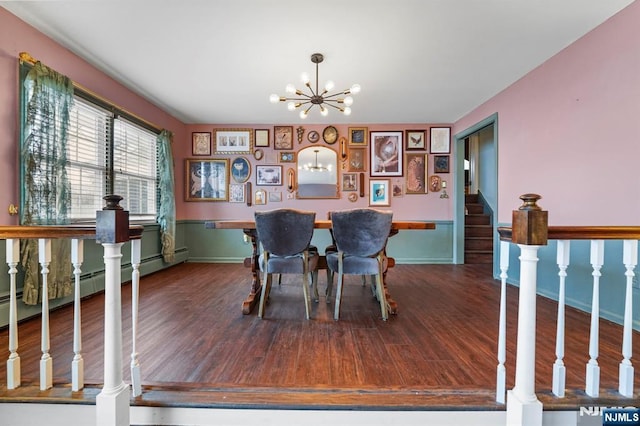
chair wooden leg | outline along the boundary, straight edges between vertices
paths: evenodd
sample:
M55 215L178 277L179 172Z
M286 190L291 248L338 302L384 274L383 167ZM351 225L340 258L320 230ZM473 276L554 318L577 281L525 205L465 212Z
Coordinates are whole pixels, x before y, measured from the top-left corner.
M271 286L272 274L265 274L266 278L264 282L261 290L261 294L259 304L258 317L263 318L265 307L267 297L268 299L268 294Z
M309 281L309 273L304 273L303 276L304 276L303 281L303 294L305 305L305 315L307 320L311 319L310 318L310 311L309 300L308 287L309 287L311 283Z
M327 269L327 285L325 293L326 303L330 303L330 299L332 294L333 286L333 273L328 267Z
M311 285L313 290L314 302L318 303L319 301L319 294L317 285L318 277L318 273L316 269L315 271L311 272L311 277L312 283Z
M388 318L388 315L385 295L382 282L382 275L380 274L376 276L376 283L377 293L378 293L377 297L379 301L381 309L382 318L385 322Z
M338 283L336 292L335 301L334 319L335 321L339 320L340 310L341 299L343 287L343 274L338 274Z

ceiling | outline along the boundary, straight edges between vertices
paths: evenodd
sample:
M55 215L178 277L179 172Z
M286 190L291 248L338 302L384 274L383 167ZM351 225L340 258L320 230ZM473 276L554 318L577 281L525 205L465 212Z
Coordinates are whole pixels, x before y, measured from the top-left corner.
M315 68L310 59L311 53L324 53L324 62L319 65L320 85L330 78L340 90L358 82L363 89L355 98L349 118L332 109L326 118L312 109L306 123L453 123L626 6L634 0L329 0L319 1L289 0L77 0L73 1L0 1L0 5L92 64L185 123L230 124L254 123L277 124L302 122L297 113L288 111L285 104L270 104L269 94L285 95L285 84L293 83L300 87L300 73L306 70L315 84Z

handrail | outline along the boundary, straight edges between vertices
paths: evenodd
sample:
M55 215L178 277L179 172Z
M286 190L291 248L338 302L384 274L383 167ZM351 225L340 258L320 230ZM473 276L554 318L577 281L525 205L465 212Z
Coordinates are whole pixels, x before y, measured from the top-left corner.
M71 225L36 225L0 226L0 239L15 239L38 238L52 239L57 238L94 239L96 236L96 229L95 225ZM140 239L144 228L142 225L129 225L129 235L130 239Z
M635 239L640 240L640 226L548 226L548 239L557 240L590 240L594 239L603 240L630 240ZM500 236L500 241L512 241L512 227L498 227L497 230Z

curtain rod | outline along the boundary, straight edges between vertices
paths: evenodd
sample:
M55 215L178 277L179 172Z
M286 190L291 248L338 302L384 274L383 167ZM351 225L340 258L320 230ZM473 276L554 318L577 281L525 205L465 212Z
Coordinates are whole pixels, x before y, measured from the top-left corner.
M72 80L73 87L82 91L106 104L119 110L134 118L159 133L162 131L162 128L117 105L76 82ZM27 52L19 52L19 58L21 62L25 62L34 65L38 61L32 56Z

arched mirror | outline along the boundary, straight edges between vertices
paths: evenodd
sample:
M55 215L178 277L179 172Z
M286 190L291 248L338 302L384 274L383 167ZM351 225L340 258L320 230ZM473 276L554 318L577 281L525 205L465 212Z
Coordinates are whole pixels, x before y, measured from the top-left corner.
M313 146L302 149L298 152L297 159L297 198L339 198L338 185L338 178L337 155L335 151L329 148L320 146Z

